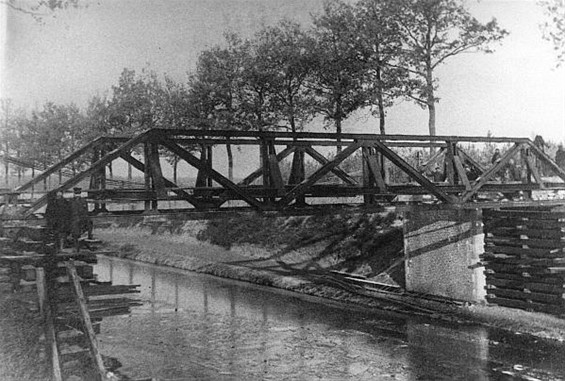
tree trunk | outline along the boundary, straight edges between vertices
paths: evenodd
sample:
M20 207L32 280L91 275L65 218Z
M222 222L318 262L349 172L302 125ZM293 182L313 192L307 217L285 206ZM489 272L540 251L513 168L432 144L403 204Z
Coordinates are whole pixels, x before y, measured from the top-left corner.
M436 116L435 101L433 83L433 72L430 64L429 63L426 73L426 85L427 89L426 94L426 101L429 113L429 119L428 124L430 136L436 136Z
M341 97L339 97L336 101L335 123L336 128L337 140L337 145L336 149L337 153L341 152L342 150L341 138L342 128L342 112Z
M384 104L384 100L382 94L382 93L379 89L377 97L378 101L379 119L379 128L380 134L384 134L386 133L385 128L385 119Z

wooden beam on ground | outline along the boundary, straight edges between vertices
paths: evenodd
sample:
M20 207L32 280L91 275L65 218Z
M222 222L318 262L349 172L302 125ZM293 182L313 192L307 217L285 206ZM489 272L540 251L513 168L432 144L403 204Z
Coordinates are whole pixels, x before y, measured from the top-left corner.
M288 203L307 192L312 185L337 166L354 152L362 146L357 142L352 143L336 155L333 160L329 161L326 158L326 163L309 177L288 192L278 203L283 206L290 204Z
M359 184L344 171L341 168L335 167L330 169L334 174L345 182L350 185L357 185ZM330 162L329 160L310 146L305 147L305 152L318 162L323 166Z
M86 299L83 293L79 277L74 265L71 261L66 263L67 269L75 295L75 299L79 310L79 315L83 325L93 360L95 368L101 380L105 380L107 376L107 372L103 363L97 340L92 324L87 305Z
M54 322L54 315L50 303L50 299L48 293L47 281L44 268L40 267L36 268L36 276L37 274L36 282L38 290L39 304L45 326L45 330L46 342L48 347L48 351L51 355L51 364L53 379L53 381L63 381L62 373L61 369L60 358Z
M379 141L367 141L363 143L373 146L399 168L432 194L436 196L439 199L448 203L453 203L454 201L453 197L444 192L438 187L430 181L397 154L381 142Z
M487 170L482 176L475 180L471 186L470 190L465 192L460 198L460 202L466 202L478 192L484 184L488 181L498 172L503 169L510 159L514 157L517 152L522 148L522 144L515 144L501 159L499 162Z
M254 181L259 178L262 174L263 173L262 168L259 168L253 172L245 178L238 183L238 185L243 186L249 185ZM287 146L285 149L276 155L276 156L278 163L295 151L296 147Z
M76 151L70 154L54 165L48 168L39 175L32 179L26 183L14 189L19 192L23 191L31 187L55 173L61 169L72 161L78 158L90 150L97 147L101 144L105 142L105 138L97 138L84 146L80 148Z
M187 151L165 136L161 136L159 141L162 145L194 167L205 172L211 178L219 184L226 188L231 190L239 196L244 201L256 208L262 210L264 207L262 203L255 198L250 196L246 191L213 169L203 165L202 161Z

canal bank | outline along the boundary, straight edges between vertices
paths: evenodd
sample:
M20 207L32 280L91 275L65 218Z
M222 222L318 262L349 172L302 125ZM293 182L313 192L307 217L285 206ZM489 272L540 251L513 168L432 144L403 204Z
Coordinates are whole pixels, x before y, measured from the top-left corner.
M116 256L129 259L224 277L316 296L375 309L395 311L400 301L364 295L342 285L325 276L330 269L354 273L376 282L402 286L403 273L402 250L401 222L394 213L377 213L368 215L292 217L273 219L244 216L215 221L186 221L181 224L146 224L98 229L96 234ZM555 316L481 304L452 305L425 301L410 300L410 304L417 303L426 311L433 309L435 313L425 313L425 317L460 322L474 322L512 332L560 342L565 341L565 321Z

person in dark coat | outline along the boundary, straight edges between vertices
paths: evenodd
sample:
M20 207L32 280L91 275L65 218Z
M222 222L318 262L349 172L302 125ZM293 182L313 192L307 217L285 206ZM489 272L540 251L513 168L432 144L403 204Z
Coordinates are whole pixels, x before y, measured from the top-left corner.
M62 241L64 242L70 232L70 220L71 214L69 202L63 197L63 193L59 191L55 194L49 194L45 214L47 233L50 240L55 243L56 252L62 248Z
M70 201L70 208L71 214L70 218L71 226L71 232L75 245L78 245L78 241L81 236L83 232L88 232L88 238L92 240L92 222L89 218L88 213L88 205L86 200L81 197L82 188L74 188L74 197Z

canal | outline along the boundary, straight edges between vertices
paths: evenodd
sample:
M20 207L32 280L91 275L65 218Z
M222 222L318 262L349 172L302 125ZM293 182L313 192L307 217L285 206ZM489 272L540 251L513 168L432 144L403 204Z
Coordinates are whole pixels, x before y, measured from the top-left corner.
M154 378L160 380L490 380L515 379L508 375L519 375L545 380L565 379L565 350L559 345L535 342L531 338L508 334L475 326L454 326L376 311L370 311L284 291L185 271L102 256L95 268L100 280L121 284L139 284L141 293L137 296L145 303L127 315L104 318L99 337L103 354L117 358L122 364L121 373L132 378Z

